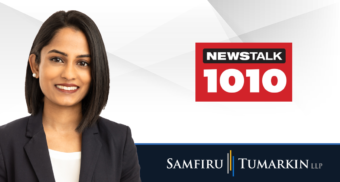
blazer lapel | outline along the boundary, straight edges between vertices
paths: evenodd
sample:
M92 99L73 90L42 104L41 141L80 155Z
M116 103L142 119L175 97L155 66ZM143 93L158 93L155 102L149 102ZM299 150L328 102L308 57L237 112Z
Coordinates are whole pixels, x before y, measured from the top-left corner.
M26 134L27 137L31 137L31 139L24 147L28 157L40 182L55 182L52 166L48 150L48 147L45 133L43 128L42 121L43 105L39 111L37 115L31 115L28 122ZM82 134L81 160L81 164L79 180L81 182L91 182L93 175L94 170L99 156L102 145L100 141L97 123L94 124L94 125L85 129Z
M40 182L55 182L53 171L48 150L47 142L45 133L43 129L42 120L42 108L44 107L41 107L38 114L33 116L32 114L29 118L26 134L27 137L31 137L31 139L24 147L25 150L29 159L38 178Z
M97 123L94 124L94 125L85 129L82 134L82 139L81 166L79 182L91 182L93 177L93 173L99 156L102 145L99 136Z

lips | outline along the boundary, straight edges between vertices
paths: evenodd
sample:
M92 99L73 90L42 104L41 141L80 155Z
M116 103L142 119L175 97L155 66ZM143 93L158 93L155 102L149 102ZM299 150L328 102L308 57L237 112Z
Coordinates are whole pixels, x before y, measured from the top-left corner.
M79 88L80 87L74 84L56 84L55 87L60 91L64 93L72 93L76 92Z
M79 87L79 86L75 84L66 83L63 83L59 84L55 84L58 85L70 87L73 86Z

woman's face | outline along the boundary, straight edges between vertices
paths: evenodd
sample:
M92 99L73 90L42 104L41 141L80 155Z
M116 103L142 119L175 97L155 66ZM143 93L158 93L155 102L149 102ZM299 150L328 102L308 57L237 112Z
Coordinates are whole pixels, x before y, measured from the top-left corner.
M40 86L42 91L45 96L44 100L55 103L55 104L65 106L70 106L81 103L81 101L85 96L89 90L91 79L91 71L90 66L91 62L90 57L90 53L86 37L83 32L67 27L59 30L48 45L42 48L41 53L41 59L38 72Z

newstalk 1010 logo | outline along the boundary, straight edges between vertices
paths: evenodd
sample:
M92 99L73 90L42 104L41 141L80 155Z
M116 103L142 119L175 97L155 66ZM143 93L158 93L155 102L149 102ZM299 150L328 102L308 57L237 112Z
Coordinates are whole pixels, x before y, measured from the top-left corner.
M196 43L196 101L285 101L292 102L292 43Z

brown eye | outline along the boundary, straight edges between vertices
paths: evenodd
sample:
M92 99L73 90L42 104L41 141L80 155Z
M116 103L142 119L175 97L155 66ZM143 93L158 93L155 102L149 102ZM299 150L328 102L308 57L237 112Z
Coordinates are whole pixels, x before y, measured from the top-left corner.
M78 63L80 66L85 66L83 67L88 66L89 66L89 63L88 63L84 61L81 61Z
M54 57L50 59L51 61L56 62L62 62L62 60L58 57Z

